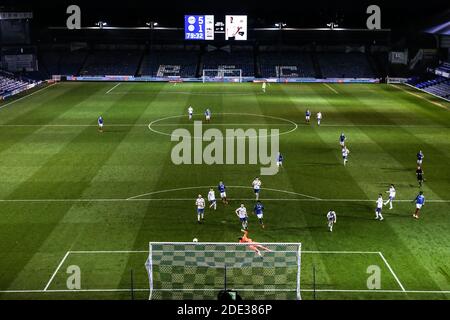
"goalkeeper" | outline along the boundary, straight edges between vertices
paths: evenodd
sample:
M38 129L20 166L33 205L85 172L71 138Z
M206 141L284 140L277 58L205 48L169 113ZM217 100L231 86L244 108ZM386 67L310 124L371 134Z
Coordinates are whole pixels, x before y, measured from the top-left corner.
M253 250L258 256L262 256L260 248L261 249L265 251L271 252L271 250L270 249L259 244L254 242L253 241L252 239L248 238L248 231L243 229L240 230L245 234L243 236L238 238L239 239L239 243L249 243L249 249Z

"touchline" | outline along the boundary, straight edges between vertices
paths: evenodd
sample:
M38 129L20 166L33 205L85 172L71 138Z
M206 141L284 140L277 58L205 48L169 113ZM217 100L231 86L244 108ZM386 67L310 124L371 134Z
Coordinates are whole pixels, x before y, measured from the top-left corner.
M259 129L250 128L245 130L241 128L229 129L225 129L225 137L222 131L216 128L210 128L203 132L202 121L195 121L194 124L193 136L189 130L182 128L178 128L173 131L171 135L171 142L179 142L172 148L171 155L172 162L176 165L187 164L205 164L209 165L218 164L224 164L231 165L240 164L261 165L260 172L261 175L274 175L279 171L275 161L279 151L279 129Z

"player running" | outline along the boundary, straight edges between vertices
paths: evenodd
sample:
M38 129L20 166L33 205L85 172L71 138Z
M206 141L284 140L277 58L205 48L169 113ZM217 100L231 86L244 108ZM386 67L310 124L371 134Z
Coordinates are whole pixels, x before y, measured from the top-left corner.
M226 192L226 187L222 181L220 181L218 186L218 190L223 203L226 204L228 204Z
M243 203L242 205L241 203L240 207L235 210L236 215L238 216L241 222L242 226L243 229L247 230L248 228L248 218L247 211Z
M276 161L277 167L283 167L283 162L284 158L282 154L279 151L277 157L277 163Z
M266 90L266 84L265 80L262 84L262 90L265 94Z
M418 165L416 172L417 179L419 184L420 189L421 188L424 181L423 173L424 175L423 169L419 166Z
M425 200L425 198L423 194L423 191L420 191L419 193L413 201L414 202L416 203L416 209L414 214L413 215L414 218L419 219L419 215L420 209L424 206Z
M205 120L208 124L210 122L211 116L211 112L209 108L206 109L204 115L205 113Z
M342 153L343 163L345 167L348 160L348 156L350 152L348 148L344 146L342 149Z
M263 215L264 207L262 203L258 200L254 208L254 212L256 215L262 228L264 229L265 227L263 221Z
M322 114L320 111L318 112L316 118L317 116L317 122L319 127L321 125L322 115Z
M344 134L345 133L341 133L339 140L341 147L344 147L345 146L345 142L346 138Z
M205 201L202 196L203 195L199 194L197 199L196 202L197 210L198 222L199 224L203 222L201 221L204 221L204 215Z
M191 105L190 107L189 105L188 110L188 114L189 120L192 120L193 117L193 113L194 111Z
M417 165L420 166L421 166L423 161L424 155L422 151L420 150L417 154Z
M382 221L384 219L381 213L382 211L383 203L382 194L380 193L378 198L376 202L377 206L376 211L375 209L376 217L375 219L378 220Z
M309 109L307 109L305 113L305 120L308 125L310 122L311 113Z
M99 132L103 132L103 128L104 122L102 116L99 116L98 121L98 130Z
M257 202L259 199L259 195L262 182L261 181L257 176L253 181L252 184L256 198Z
M253 241L252 239L248 238L248 230L242 230L241 228L241 230L244 234L243 236L238 238L239 239L239 243L247 243L249 244L248 248L254 251L258 256L262 257L261 253L261 249L265 251L272 252L270 251L273 251L266 247L254 242Z
M330 232L332 232L333 226L336 222L336 218L337 218L335 211L330 210L327 214L328 227Z
M389 199L383 204L385 205L390 204L390 208L388 209L393 209L393 200L395 199L396 195L396 190L393 184L392 183L388 191L385 192L388 193L389 193Z
M217 208L217 202L215 197L215 193L213 189L214 188L210 188L210 191L208 193L208 198L209 204L210 202L209 208L214 208L215 211Z

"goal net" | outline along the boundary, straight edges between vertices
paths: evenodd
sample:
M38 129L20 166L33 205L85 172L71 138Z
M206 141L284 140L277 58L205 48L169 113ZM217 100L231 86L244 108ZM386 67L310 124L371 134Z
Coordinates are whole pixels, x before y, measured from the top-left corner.
M149 255L145 265L148 272L150 291L149 299L178 300L215 300L220 292L224 290L236 291L243 300L259 300L270 299L275 300L301 299L300 288L301 253L301 243L258 243L269 250L259 247L261 257L248 244L232 243L184 243L174 242L170 243L152 242L149 245Z
M203 69L202 79L203 83L208 82L242 82L242 69L236 69L221 68L217 69Z

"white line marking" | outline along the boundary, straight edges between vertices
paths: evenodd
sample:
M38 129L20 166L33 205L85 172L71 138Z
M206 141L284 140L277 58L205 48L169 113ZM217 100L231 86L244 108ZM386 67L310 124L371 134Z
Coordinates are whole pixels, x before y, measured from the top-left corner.
M382 259L394 277L398 284L404 293L406 291L396 274L395 274L393 270L381 252L379 252L379 254Z
M446 129L450 128L450 126L438 125L408 125L376 124L321 124L321 127L356 127L354 128L363 127L381 127L404 128L433 128ZM98 124L0 124L0 127L72 127L98 127ZM291 124L284 123L286 124L275 123L277 124L269 123L264 124L244 123L203 123L202 126L288 126ZM179 124L169 123L167 124L153 124L152 127L167 127L176 126L181 128L187 126L192 126L192 123L185 123ZM148 124L109 124L108 122L108 127L148 127ZM306 124L302 123L297 123L297 126L302 127L310 127L311 125Z
M211 186L197 186L195 187L188 187L172 189L162 190L143 194L134 196L127 199L127 200L131 200L154 194L164 193L176 191L187 190L200 189L204 189L211 188ZM277 192L289 194L296 195L304 197L311 199L320 200L320 198L319 198L304 194L295 192L276 189L268 188L263 188L262 190L272 191ZM252 187L246 186L228 186L228 188L239 188L252 189Z
M426 101L440 107L444 109L449 110L448 108L440 103L433 101L430 100L425 97L415 93L407 90L399 86L392 84L390 84L394 87L409 94L414 96L418 98ZM415 88L415 87L410 86L410 87Z
M120 82L118 83L106 92L106 94L108 94L116 88L122 83Z
M194 198L116 198L109 198L97 199L93 198L77 199L0 199L0 202L6 202L4 203L13 202L32 202L30 203L37 202L35 203L44 202L127 202L138 201L142 202L149 201L190 201L195 200L195 196ZM329 199L307 198L260 198L261 201L281 201L316 202L372 202L375 200L365 199ZM229 200L234 201L254 201L254 198L229 198ZM432 200L427 200L427 203L450 203L450 200ZM395 202L411 202L411 200L397 200L396 198Z
M394 290L346 289L300 289L304 292L331 292L354 293L407 293L430 294L450 294L450 290L406 290L400 282L381 252L361 251L302 251L302 253L327 254L379 254L397 281L402 290ZM48 287L56 274L69 254L77 253L80 254L115 253L144 253L148 254L148 251L140 250L85 250L83 251L68 251L61 262L44 290L0 290L0 293L64 293L69 292L73 293L78 292L128 292L132 289L80 289L76 290L66 289L55 289L47 290ZM259 289L241 288L240 291L280 291L293 292L297 289ZM186 289L177 289L157 289L157 291L182 291ZM216 288L211 289L206 288L204 289L194 289L190 290L205 291L220 290ZM132 291L149 291L149 288L137 288Z
M56 82L38 90L24 96L8 103L0 106L0 109L4 108L8 106L24 99L33 95L37 93L53 86L56 85Z
M67 251L65 255L57 267L50 279L45 287L43 291L47 291L47 290L57 273L66 259L70 253L70 251Z
M258 138L266 137L279 136L292 133L298 129L298 124L288 119L272 116L261 114L239 113L218 113L215 115L226 115L247 116L252 116L264 118L284 121L288 124L292 124L293 128L287 131L279 132L277 135L273 134L259 135ZM170 116L154 120L148 124L148 129L153 132L157 134L172 137L172 134L156 130L152 128L157 123L169 119L176 119L180 118L187 117L187 115L177 115L175 116ZM189 136L188 138L197 139L203 139L203 137L193 137ZM226 136L221 139L235 139L235 137L230 137ZM251 136L249 139L255 137ZM194 114L197 115L199 114Z
M336 90L332 87L326 83L323 83L326 87L333 91L334 93L339 94L337 90Z
M147 288L137 288L133 289L127 288L129 289L63 289L38 290L0 290L0 293L4 294L23 293L49 293L47 294L56 293L75 293L98 292L102 293L115 292L129 292L132 290L136 292L147 292L150 290ZM440 291L436 290L404 290L406 291L398 290L375 290L365 289L361 290L355 289L300 289L301 291L306 292L331 292L354 293L403 293L410 294L408 293L427 294L450 294L450 290L444 290ZM261 289L259 290L268 291L273 290L277 291L290 292L295 292L295 289ZM185 289L154 289L154 291L180 291ZM259 289L242 288L238 291L255 291ZM203 291L220 290L220 288L216 289L208 289L191 289L194 290Z

